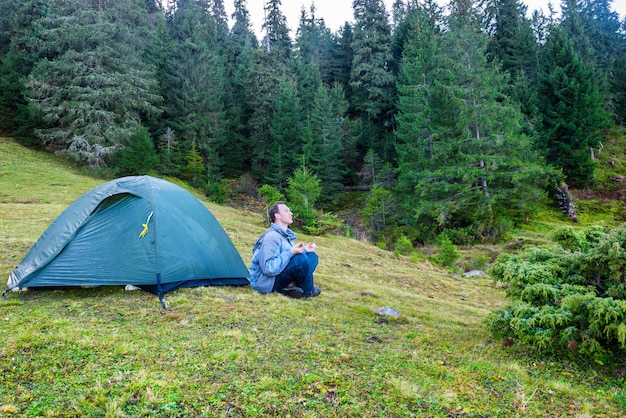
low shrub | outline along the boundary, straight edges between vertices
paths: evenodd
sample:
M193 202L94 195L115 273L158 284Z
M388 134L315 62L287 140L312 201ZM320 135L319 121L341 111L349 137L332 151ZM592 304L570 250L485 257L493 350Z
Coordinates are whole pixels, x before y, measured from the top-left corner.
M506 283L508 296L514 301L489 315L487 325L495 336L534 346L544 351L557 352L573 352L596 359L624 355L626 351L626 287L624 283L626 276L626 227L622 226L607 232L603 227L594 226L580 231L565 227L553 232L552 237L560 246L531 247L518 254L502 254L488 271L494 280Z

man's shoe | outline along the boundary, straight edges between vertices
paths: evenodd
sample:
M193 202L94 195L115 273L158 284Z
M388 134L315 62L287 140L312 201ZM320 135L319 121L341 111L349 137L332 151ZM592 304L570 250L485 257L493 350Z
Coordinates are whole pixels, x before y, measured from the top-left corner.
M310 295L305 295L303 296L308 298L311 297L316 297L320 295L321 291L320 287L314 286L314 288Z
M288 297L297 299L300 298L304 297L304 293L302 289L300 287L294 286L287 286L278 292Z

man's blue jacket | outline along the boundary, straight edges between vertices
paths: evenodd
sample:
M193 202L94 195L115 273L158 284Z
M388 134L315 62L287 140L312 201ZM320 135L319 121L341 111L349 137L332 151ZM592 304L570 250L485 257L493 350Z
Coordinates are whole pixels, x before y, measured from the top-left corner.
M253 256L251 261L250 272L251 285L256 292L265 293L270 293L273 288L276 276L280 274L285 268L293 256L290 250L294 243L297 237L295 233L289 229L283 229L275 223L273 223L258 239L253 248Z

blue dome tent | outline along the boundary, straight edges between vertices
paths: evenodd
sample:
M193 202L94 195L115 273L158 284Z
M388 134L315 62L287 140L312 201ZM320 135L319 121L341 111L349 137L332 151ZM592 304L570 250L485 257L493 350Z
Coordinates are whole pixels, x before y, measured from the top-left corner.
M75 201L48 227L15 270L10 273L7 292L13 289L113 285L134 285L157 295L164 307L163 297L165 293L183 287L223 285L248 285L249 271L226 233L216 219L200 201L184 189L170 182L148 176L131 176L117 179L98 186Z

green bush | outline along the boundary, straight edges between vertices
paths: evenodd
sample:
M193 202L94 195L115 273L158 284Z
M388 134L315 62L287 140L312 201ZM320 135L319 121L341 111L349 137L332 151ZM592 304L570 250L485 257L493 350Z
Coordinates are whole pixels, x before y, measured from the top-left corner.
M288 186L286 191L290 207L294 215L294 219L301 227L313 227L317 221L317 212L315 205L319 198L322 190L320 181L317 175L303 165L295 170L292 176L288 178Z
M404 235L400 235L397 240L394 251L394 255L409 255L414 251L413 245L409 238Z
M557 243L562 247L567 250L573 251L582 250L585 245L586 247L586 240L584 234L577 232L573 227L569 226L565 226L556 229L550 233L550 239Z
M432 259L435 264L445 267L452 267L456 261L460 258L460 254L457 250L457 248L452 242L448 236L444 233L439 236L437 240L437 245L439 249L439 254L435 255Z
M578 232L567 226L556 231L551 236L560 246L530 248L519 254L502 254L488 271L494 280L506 283L508 296L513 299L510 304L492 313L487 320L487 325L495 336L530 345L545 351L566 353L573 352L595 359L626 355L626 226L621 226L609 232L602 227L594 226Z
M270 185L265 184L259 188L258 192L258 196L265 199L265 201L268 207L272 205L276 202L284 199L283 194L274 187Z
M308 225L305 225L304 228L305 232L311 235L320 235L334 231L335 231L343 227L344 225L343 221L339 219L336 215L329 213L321 213L317 218Z
M149 133L145 128L141 127L130 137L127 145L108 157L107 161L117 172L119 176L142 175L149 174L156 166L159 160L153 143Z

